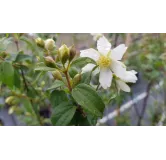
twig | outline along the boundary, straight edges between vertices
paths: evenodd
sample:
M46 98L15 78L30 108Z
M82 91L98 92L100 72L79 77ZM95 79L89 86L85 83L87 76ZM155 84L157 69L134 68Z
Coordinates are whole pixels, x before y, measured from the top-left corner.
M23 70L21 68L20 71L21 69L21 74L23 79L24 85L27 92L29 91L28 85L27 85L26 81Z
M39 113L35 108L33 104L32 98L30 101L33 109L35 113L39 123L40 123L41 126L42 124ZM27 92L28 94L29 90L25 77L24 73L22 69L20 69L21 71L21 73L23 80L24 85Z
M67 71L64 72L67 82L70 93L72 90L72 88L70 82L69 76Z
M115 34L114 44L113 47L116 47L117 46L118 38L119 37L118 34Z
M13 33L14 43L15 41L17 51L19 51L19 44L18 40Z
M136 103L133 103L133 106L135 110L135 112L138 117L139 119L140 117L140 115L138 110L137 105ZM131 94L130 94L132 102L133 102L134 96L133 98L133 93L131 91Z
M140 126L141 124L142 119L144 115L147 104L147 101L149 97L150 90L152 86L153 82L151 80L148 84L146 91L146 93L147 93L145 98L143 102L143 107L140 115L138 121L137 125Z
M42 125L42 122L41 122L39 113L35 108L33 104L33 102L34 101L30 100L31 104L37 119L40 125ZM20 68L23 81L25 88L28 94L29 90L26 80L23 70ZM14 41L16 45L17 51L19 51L19 44L17 43L19 43L17 39L15 37L13 33L13 36L15 40L16 41Z

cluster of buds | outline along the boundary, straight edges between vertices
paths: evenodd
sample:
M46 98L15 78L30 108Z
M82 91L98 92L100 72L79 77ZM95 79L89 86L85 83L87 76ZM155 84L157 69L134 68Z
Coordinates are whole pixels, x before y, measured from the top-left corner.
M48 39L44 41L42 38L36 38L35 41L38 46L47 50L48 51L53 51L55 48L55 41L52 39Z
M65 64L69 59L69 62L71 62L75 56L76 54L76 50L74 46L69 47L69 49L65 44L63 45L59 48L59 53L58 51L59 55L59 59L61 60L62 64Z
M6 98L5 103L9 105L14 105L18 104L18 98L14 96L8 96L10 97Z
M8 96L10 97L6 98L5 103L11 106L8 112L8 114L12 114L14 111L15 110L16 110L18 102L19 102L18 98L14 96Z

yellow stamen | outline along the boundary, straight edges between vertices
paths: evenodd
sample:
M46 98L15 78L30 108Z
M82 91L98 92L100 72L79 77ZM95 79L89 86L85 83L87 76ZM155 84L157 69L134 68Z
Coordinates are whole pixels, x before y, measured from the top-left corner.
M102 68L106 68L109 67L111 63L111 59L108 57L101 55L99 58L98 63L97 61L98 65Z

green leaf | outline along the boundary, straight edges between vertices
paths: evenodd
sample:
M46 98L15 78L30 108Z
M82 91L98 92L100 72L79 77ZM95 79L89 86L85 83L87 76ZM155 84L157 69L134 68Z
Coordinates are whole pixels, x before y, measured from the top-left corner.
M95 126L97 123L97 118L93 116L88 114L87 117L87 119L89 123L91 126Z
M73 106L67 102L63 102L60 104L55 108L54 109L53 113L51 117L52 124L58 126L64 126L69 124L73 117L75 113L76 109L76 108L77 107Z
M56 80L52 85L51 87L46 90L50 90L55 89L61 87L65 85L62 81L58 80Z
M19 52L15 60L15 62L29 61L32 61L32 56L24 54L23 54L22 50L21 52Z
M39 93L35 90L35 88L31 86L28 86L28 88L27 95L32 98L37 97L35 96Z
M87 119L87 117L85 117L81 114L83 113L80 113L77 109L73 117L73 118L70 123L71 126L80 127L86 127L86 128L90 126L90 124Z
M70 67L69 72L70 77L73 78L74 78L75 75L78 74L78 70L74 67Z
M0 80L9 87L13 87L14 83L14 69L11 63L9 62L2 62L0 65Z
M23 98L22 101L23 104L26 111L27 112L32 113L30 114L34 114L34 113L31 103L28 99Z
M14 71L14 83L15 87L20 88L21 84L21 81L19 72L16 68Z
M81 57L75 60L71 63L71 67L73 67L81 69L86 65L90 63L97 65L95 61L93 59L86 57Z
M91 79L91 72L87 72L82 74L81 83L89 84Z
M90 83L92 76L92 72L96 69L97 69L98 66L95 66L90 72L86 72L82 74L81 83L90 84Z
M52 103L53 108L57 106L61 103L63 102L67 102L68 100L67 96L65 92L65 91L54 90L51 94L50 97L51 105Z
M26 43L28 48L30 48L36 56L36 52L37 52L35 47L35 43L32 42L34 41L32 41L26 37L24 36L23 36L19 39L22 41Z
M84 111L87 111L93 115L98 117L102 117L105 106L102 100L95 90L91 87L88 85L84 84L80 84L76 86L72 91L72 95L76 102L80 105L86 110Z
M45 67L41 66L43 67L37 67L36 66L35 71L55 71L55 68Z
M116 93L112 95L109 99L107 103L109 104L110 102L118 96L118 93Z

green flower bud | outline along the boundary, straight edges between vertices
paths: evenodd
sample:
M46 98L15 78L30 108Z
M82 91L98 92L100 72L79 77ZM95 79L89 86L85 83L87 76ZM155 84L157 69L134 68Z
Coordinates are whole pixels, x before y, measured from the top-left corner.
M15 96L11 96L7 98L6 97L5 103L10 104L8 105L12 104L12 102L15 98Z
M75 87L81 80L81 74L76 74L73 79L72 81L73 83L72 82L72 87Z
M42 81L41 84L42 87L45 86L45 81Z
M45 49L51 51L55 48L55 41L52 39L48 39L46 40L45 41Z
M8 54L6 52L2 52L1 54L0 52L0 57L5 58L6 58Z
M13 113L17 107L18 106L13 106L9 108L8 112L9 116L11 114L13 114Z
M61 73L57 70L55 71L53 71L52 74L55 80L57 79L58 80L62 80L62 77Z
M42 48L44 48L45 42L44 44L44 40L40 38L36 38L35 41L38 46Z
M70 47L69 50L69 61L73 60L73 58L74 58L76 54L76 50L74 45Z
M52 57L50 56L46 56L48 57L44 57L44 60L45 64L47 67L56 68L56 64Z
M69 49L65 44L63 45L59 48L59 52L61 59L62 64L65 64L66 62L69 58Z

